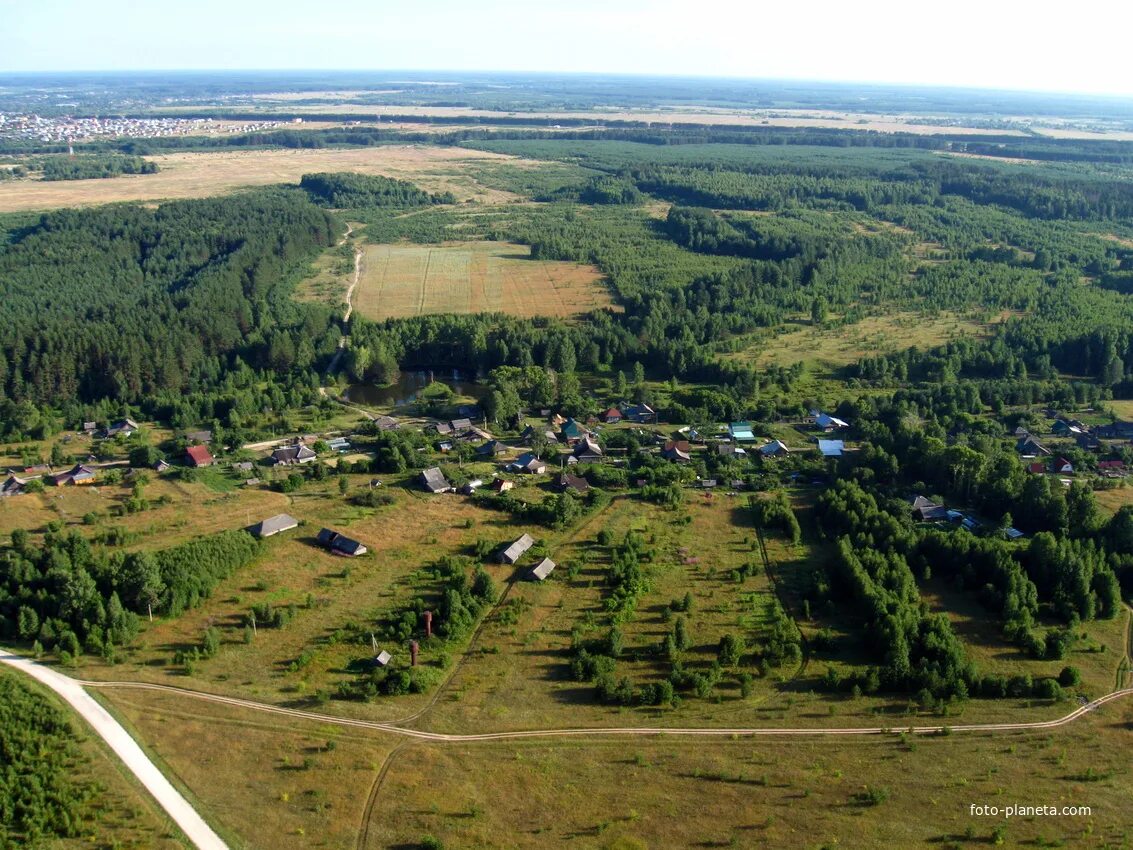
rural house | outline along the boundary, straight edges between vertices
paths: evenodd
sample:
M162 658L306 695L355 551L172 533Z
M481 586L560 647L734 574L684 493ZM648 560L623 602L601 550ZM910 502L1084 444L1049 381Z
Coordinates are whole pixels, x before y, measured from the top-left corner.
M734 422L729 424L729 433L732 439L738 442L754 442L756 438L749 422Z
M603 420L608 424L616 424L622 422L622 413L617 407L610 407L603 415Z
M333 554L343 556L356 556L364 554L368 551L364 545L344 535L326 528L322 528L316 537L318 544L327 549Z
M8 477L0 487L0 497L7 497L22 494L29 479L22 479L10 473Z
M424 488L430 492L435 494L448 492L453 489L452 485L448 482L439 467L432 467L421 472L420 477L421 482Z
M496 477L489 486L489 489L495 492L501 493L506 492L514 488L515 486L514 482Z
M1024 439L1020 439L1016 444L1016 451L1025 457L1034 457L1040 455L1050 455L1051 451L1045 447L1036 439L1032 436L1029 436Z
M601 462L603 455L603 451L601 447L588 436L580 442L578 442L572 454L575 459L579 462Z
M759 448L760 455L765 458L770 457L784 456L790 453L789 448L780 440L773 440Z
M298 520L286 514L279 514L266 519L247 528L253 536L260 538L268 537L298 527Z
M545 558L531 570L531 576L533 580L539 581L543 581L552 573L556 566L555 562L549 558Z
M278 448L271 453L271 462L276 465L291 465L308 463L315 460L317 455L313 449L305 445L297 444Z
M470 427L460 432L455 438L464 442L471 442L479 440L484 441L493 439L491 433L471 425Z
M946 508L934 502L926 497L918 495L912 501L912 509L915 518L921 521L933 521L944 520L948 518L948 512Z
M214 463L214 459L206 446L202 445L195 445L186 448L186 461L191 466L200 468L210 466Z
M515 564L519 559L535 542L531 536L526 533L503 549L499 554L499 562L507 564Z
M95 470L90 467L80 464L78 464L69 470L52 475L49 479L55 486L62 486L71 485L80 486L93 484L95 480Z
M841 457L844 451L844 441L840 440L830 440L820 439L818 442L818 447L821 454L825 457Z
M507 452L507 448L504 444L497 440L491 440L479 446L478 446L475 453L479 457L494 457Z
M1069 474L1074 473L1074 468L1071 462L1065 458L1061 457L1054 462L1052 471L1056 473Z
M1098 437L1104 439L1133 439L1133 422L1129 422L1118 420L1112 423L1098 426L1094 429L1093 433Z
M681 463L690 461L691 457L689 452L690 448L688 441L669 440L665 443L661 451L661 455L664 459Z
M1076 436L1075 441L1078 447L1084 451L1101 451L1102 445L1096 434L1091 433L1084 433Z
M836 430L844 429L849 427L849 423L843 420L820 411L815 410L810 412L814 418L816 427L824 432L829 433Z
M563 440L569 444L577 442L589 436L589 432L572 417L561 425L560 434Z
M509 470L531 474L542 474L546 472L547 467L546 463L537 457L534 453L529 452L523 454L513 462L507 466Z
M590 489L590 485L585 478L574 475L568 472L565 472L560 474L557 480L557 485L559 489L564 491L569 490L578 493L585 493Z
M133 420L128 417L117 421L109 425L106 430L106 437L111 438L118 436L129 437L139 430L139 425Z
M1075 436L1087 433L1088 430L1084 424L1077 420L1071 420L1059 419L1052 425L1052 433L1058 436Z
M623 418L632 422L640 424L656 424L658 420L658 416L654 409L647 404L641 403L625 407L623 411Z

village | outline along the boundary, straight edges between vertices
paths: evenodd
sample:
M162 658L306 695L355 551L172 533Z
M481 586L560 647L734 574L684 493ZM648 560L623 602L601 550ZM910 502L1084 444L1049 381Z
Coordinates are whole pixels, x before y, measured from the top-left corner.
M542 489L582 497L594 487L644 489L656 482L653 474L631 474L631 455L678 468L676 476L665 479L710 498L716 490L731 496L781 485L826 486L851 464L862 443L852 440L853 423L816 408L798 421L763 424L742 421L705 426L668 425L649 404L622 402L581 420L546 409L525 412L503 430L489 423L475 402L455 404L448 419L424 416L412 407L365 413L364 432L346 429L304 434L236 446L217 446L209 429L187 430L158 446L149 445L149 430L130 416L104 423L87 421L55 443L52 464L44 451L35 463L10 466L0 488L0 500L47 492L46 488L129 486L150 476L184 475L186 470L208 470L243 490L270 490L298 486L296 475L316 466L358 472L376 467L373 438L391 432L414 435L418 471L410 481L427 494L500 495L511 492L520 481L545 482ZM1051 423L1042 433L1020 427L1009 437L1027 474L1050 477L1068 488L1073 480L1094 480L1096 488L1124 487L1133 432L1133 422L1115 421L1092 425L1050 409L1042 411ZM975 533L997 533L1016 540L1025 534L1014 527L997 528L995 522L922 492L909 494L912 516L917 522L953 524ZM318 542L334 554L354 556L366 553L365 545L325 528ZM279 516L260 523L260 536L278 533ZM555 567L549 560L534 569L541 580ZM371 491L384 485L376 476L367 485Z
M123 116L79 117L8 113L0 112L0 138L42 142L66 143L102 138L141 139L196 136L202 134L246 132L276 129L289 122L270 120L255 122L222 122L209 118L132 118Z

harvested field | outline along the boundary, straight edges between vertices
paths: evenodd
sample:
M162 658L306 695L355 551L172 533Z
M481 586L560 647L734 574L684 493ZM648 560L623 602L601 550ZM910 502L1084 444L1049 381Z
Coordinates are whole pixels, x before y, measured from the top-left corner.
M491 152L426 146L399 145L340 150L314 149L174 153L149 158L162 170L150 175L125 175L118 178L47 182L36 180L11 181L0 184L0 212L8 212L94 205L119 202L206 197L225 194L241 188L282 183L297 183L303 174L324 171L344 171L379 175L411 181L430 192L452 191L460 201L473 200L499 203L514 200L519 196L500 189L487 189L460 171L462 166L475 162L504 160L514 164L527 162Z
M528 246L495 242L474 242L437 245L375 245L366 247L361 278L354 299L354 308L362 315L375 320L441 313L502 312L523 317L540 316L569 317L611 304L599 272L592 267L565 262L531 260Z

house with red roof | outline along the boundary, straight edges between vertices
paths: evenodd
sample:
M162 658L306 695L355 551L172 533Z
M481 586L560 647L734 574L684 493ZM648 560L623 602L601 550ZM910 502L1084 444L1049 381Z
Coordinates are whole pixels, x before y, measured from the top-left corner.
M195 467L205 467L214 464L214 459L206 446L202 445L189 446L186 450L186 458L189 465Z

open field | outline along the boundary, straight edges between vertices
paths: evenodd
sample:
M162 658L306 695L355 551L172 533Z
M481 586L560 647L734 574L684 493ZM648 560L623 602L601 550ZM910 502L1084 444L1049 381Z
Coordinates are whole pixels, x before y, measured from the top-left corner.
M512 158L488 152L417 145L392 145L352 149L292 149L206 153L186 152L148 157L159 165L160 171L150 175L125 175L117 178L50 182L27 180L0 182L0 212L7 212L96 205L116 202L209 197L246 187L283 183L297 183L304 173L347 171L409 180L430 192L452 191L460 201L473 200L501 203L517 198L514 194L501 189L486 189L459 171L459 165L490 160L506 160L513 164L523 164Z
M870 845L959 847L989 844L1086 847L1123 846L1129 829L1127 739L1133 719L1133 703L1118 700L1056 731L906 738L900 735L860 739L663 740L654 738L398 745L386 732L354 730L150 692L110 690L103 695L149 749L228 831L240 834L248 848L327 846L379 848L416 847L430 834L452 847L498 847L502 835L514 847L648 848L710 846L857 846L854 836L870 835ZM1089 806L1089 813L1049 817L973 816L971 805Z
M788 366L801 362L809 362L821 368L836 369L857 361L863 357L895 352L914 346L924 349L942 344L952 339L986 333L989 326L972 318L946 314L928 316L916 313L896 313L890 315L870 316L852 324L815 327L808 322L779 334L771 334L743 349L725 356L763 368L771 365Z
M394 742L391 737L308 722L292 721L253 712L142 692L117 692L101 695L150 756L221 829L233 848L352 848L373 781Z
M692 124L753 127L768 126L832 128L925 134L1000 135L1024 136L1023 130L1014 129L994 130L977 126L965 126L962 119L958 119L956 125L924 123L926 115L862 113L823 110L789 109L762 110L692 107L665 109L625 109L617 107L580 111L551 111L539 110L510 112L454 106L424 106L393 104L297 104L289 102L278 107L281 112L342 116L415 115L446 118L456 125L465 119L510 117L514 118L584 120L599 124L609 121L630 121L666 125ZM169 114L195 109L184 107L160 107L154 111ZM273 110L266 108L263 115L269 119Z
M0 536L19 528L37 532L52 520L89 533L114 528L126 532L132 542L126 545L127 550L165 548L195 537L247 524L287 509L291 499L283 494L265 489L249 488L219 492L204 483L188 483L150 474L150 482L144 486L144 494L152 506L147 510L115 518L110 511L130 497L132 484L77 487L47 487L43 493L0 500ZM87 525L83 519L92 513L98 518L93 525Z
M375 320L436 313L502 312L525 317L541 315L567 317L610 305L611 300L595 268L566 262L530 260L530 247L508 243L485 242L436 245L367 245L360 282L354 297L355 308L362 315Z
M1095 498L1100 508L1109 513L1115 513L1122 507L1133 503L1133 487L1127 486L1122 486L1114 488L1095 491Z
M904 743L897 738L856 741L787 742L772 740L690 743L655 741L433 747L414 745L396 754L381 790L384 816L372 819L370 848L404 846L429 833L459 847L490 847L501 834L509 836L509 846L531 848L571 846L613 848L710 847L962 846L995 843L992 831L1003 828L1010 847L1048 839L1072 846L1122 846L1131 820L1124 802L1131 788L1124 754L1133 713L1128 704L1110 707L1077 726L1051 735L1025 734L977 738L935 738ZM1092 806L1092 816L1003 819L971 816L970 804Z

